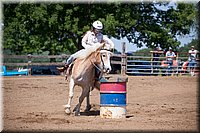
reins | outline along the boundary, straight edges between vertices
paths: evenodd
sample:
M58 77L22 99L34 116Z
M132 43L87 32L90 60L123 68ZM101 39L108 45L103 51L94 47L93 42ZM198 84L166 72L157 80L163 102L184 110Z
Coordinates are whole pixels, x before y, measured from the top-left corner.
M90 60L90 61L93 65L93 66L99 70L100 72L101 70L95 63Z
M97 66L94 62L90 60L90 61L93 65L93 66L99 70L100 72L101 70L101 68ZM100 54L101 61L103 64L103 70L104 68L104 63L102 59L102 56Z
M101 70L102 69L95 64L95 63L90 60L90 61L93 65L93 66L99 70L100 72ZM101 55L100 54L101 61L103 65L103 70L105 67L104 62ZM102 49L100 50L111 51L107 49L106 49Z

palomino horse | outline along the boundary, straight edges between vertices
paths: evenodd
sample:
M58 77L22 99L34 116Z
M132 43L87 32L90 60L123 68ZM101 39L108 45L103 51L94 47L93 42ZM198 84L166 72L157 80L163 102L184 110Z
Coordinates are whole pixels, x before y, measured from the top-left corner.
M103 49L104 43L98 43L100 44L94 47L90 50L86 50L88 51L82 56L85 56L81 58L77 58L74 62L74 63L73 67L69 76L69 95L68 104L63 106L65 107L65 111L68 115L71 113L70 109L72 100L74 93L74 89L75 85L82 87L82 93L80 97L79 96L79 101L73 111L75 111L75 116L80 115L80 108L83 101L86 96L87 98L86 112L87 111L89 111L91 107L90 105L89 96L90 89L95 87L95 88L99 89L99 84L94 84L96 83L95 76L95 69L99 69L101 72L108 73L111 71L110 58L110 57L112 53L110 51L106 50L101 50L102 47Z

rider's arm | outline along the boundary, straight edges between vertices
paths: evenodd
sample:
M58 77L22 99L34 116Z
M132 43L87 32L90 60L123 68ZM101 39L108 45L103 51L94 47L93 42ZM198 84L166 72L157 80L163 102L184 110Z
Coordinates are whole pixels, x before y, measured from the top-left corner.
M105 43L109 45L110 45L110 49L114 49L114 44L111 40L111 38L110 40L107 36L103 35L103 41L107 42Z
M89 31L83 36L82 41L82 45L85 49L90 46L89 45L87 42L88 42L89 33L90 35Z

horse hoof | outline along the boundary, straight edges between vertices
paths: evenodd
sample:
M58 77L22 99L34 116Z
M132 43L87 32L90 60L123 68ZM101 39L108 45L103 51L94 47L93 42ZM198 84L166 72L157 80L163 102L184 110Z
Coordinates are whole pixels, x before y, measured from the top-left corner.
M68 115L72 114L71 113L70 109L65 109L65 113Z
M88 107L87 106L85 110L83 111L88 112L89 112L92 107L91 106L90 104Z
M80 112L75 112L75 116L80 116Z

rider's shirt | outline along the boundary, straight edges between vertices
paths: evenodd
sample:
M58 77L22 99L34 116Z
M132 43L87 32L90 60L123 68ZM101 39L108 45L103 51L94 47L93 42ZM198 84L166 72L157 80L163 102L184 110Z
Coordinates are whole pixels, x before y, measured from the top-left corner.
M94 32L90 31L88 31L84 36L82 39L82 45L85 49L90 46L92 46L98 43L102 43L100 42L104 41L111 46L110 47L110 48L114 48L114 43L107 37L100 33L99 32L96 36Z

